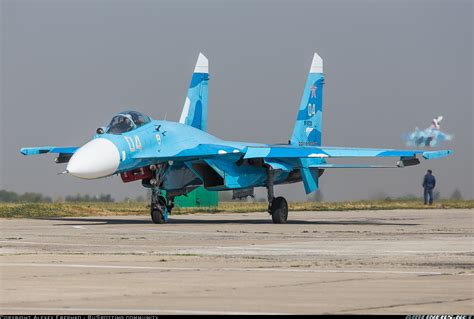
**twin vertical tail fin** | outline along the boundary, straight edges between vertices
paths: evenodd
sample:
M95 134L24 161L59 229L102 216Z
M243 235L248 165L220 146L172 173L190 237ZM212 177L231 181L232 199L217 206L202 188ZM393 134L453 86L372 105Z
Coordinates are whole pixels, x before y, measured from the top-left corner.
M207 127L208 92L209 68L208 60L201 52L198 58L187 94L187 96L184 105L179 122L183 124L192 126L201 130L206 131Z
M290 143L291 145L308 146L321 146L322 115L322 100L324 79L323 72L323 59L315 52L305 86L297 117Z
M290 144L301 146L321 146L322 112L322 100L324 79L323 70L323 59L315 52L305 86L293 132L291 137ZM309 167L313 164L324 162L324 159L302 159L300 161L299 166L304 187L307 194L311 193L317 190L319 186L319 182L320 170Z

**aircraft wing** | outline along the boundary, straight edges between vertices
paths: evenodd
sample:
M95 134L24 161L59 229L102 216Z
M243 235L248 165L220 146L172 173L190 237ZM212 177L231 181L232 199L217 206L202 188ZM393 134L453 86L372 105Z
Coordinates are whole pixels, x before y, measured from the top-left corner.
M383 149L361 148L337 147L302 147L287 145L257 146L247 146L235 147L226 145L212 144L200 144L196 147L179 152L175 152L164 150L159 152L153 150L137 153L134 158L139 159L152 158L156 158L160 160L186 160L228 157L240 157L244 154L244 159L259 158L269 159L326 158L373 157L399 157L403 160L413 159L420 154L426 159L432 159L445 157L453 152L449 150L432 151L416 150ZM325 164L325 168L384 168L387 166L367 165L347 165ZM323 162L319 166L323 169Z
M158 151L154 149L149 150L135 154L132 158L139 159L144 159L155 158L161 161L172 160L189 160L202 159L222 157L240 157L243 153L241 149L225 145L211 144L200 144L195 147L183 150L184 151L176 152L172 150L162 150Z
M71 154L72 154L80 147L63 147L49 146L46 146L42 147L37 147L21 148L20 152L24 155L33 155L49 153Z
M429 151L419 150L382 149L362 148L336 147L304 147L288 146L283 146L253 147L248 147L244 157L245 159L254 158L335 158L358 157L388 157L415 158L419 153L426 159L433 159L447 156L453 152L450 150Z

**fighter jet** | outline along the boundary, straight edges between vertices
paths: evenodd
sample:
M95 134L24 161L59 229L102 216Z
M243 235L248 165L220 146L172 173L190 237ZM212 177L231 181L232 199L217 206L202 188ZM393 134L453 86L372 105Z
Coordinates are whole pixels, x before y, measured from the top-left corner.
M401 137L405 140L407 147L418 147L422 146L429 147L435 147L439 145L443 141L449 141L453 139L453 135L447 134L441 131L440 127L440 123L443 119L443 116L438 116L432 120L431 125L427 128L421 131L417 126L413 132L404 135Z
M341 168L375 168L402 167L420 164L419 156L427 160L447 156L452 152L448 150L435 151L359 148L321 146L323 80L323 59L315 52L311 65L291 137L288 143L274 145L223 140L207 132L209 64L204 54L199 54L179 121L153 120L148 116L136 111L126 111L116 114L107 126L98 128L93 138L81 147L63 147L51 146L23 148L19 151L25 155L57 153L56 163L67 163L66 173L81 179L97 179L119 174L124 183L141 180L143 186L152 190L151 203L151 220L157 224L166 223L174 205L174 198L188 193L201 185L212 191L234 190L234 197L245 197L253 193L255 187L266 187L269 213L274 224L287 223L288 205L285 198L275 196L274 185L303 182L305 191L308 195L319 188L319 180L325 170ZM391 166L329 163L334 158L353 158L357 157L375 158L394 157L399 160Z

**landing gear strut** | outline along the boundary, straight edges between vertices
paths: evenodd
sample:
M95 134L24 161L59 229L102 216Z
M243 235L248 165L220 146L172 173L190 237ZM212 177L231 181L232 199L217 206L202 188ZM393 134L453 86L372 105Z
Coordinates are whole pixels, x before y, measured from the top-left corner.
M168 215L171 211L174 206L174 197L169 198L165 198L162 194L160 189L160 185L162 184L164 173L167 169L167 165L160 166L156 166L150 167L155 176L153 183L151 199L151 218L154 224L162 224L167 223L168 219Z
M269 166L267 177L267 195L269 204L268 209L269 214L272 216L272 220L274 224L283 224L287 222L288 214L288 205L286 199L282 197L274 197L274 174L273 169Z

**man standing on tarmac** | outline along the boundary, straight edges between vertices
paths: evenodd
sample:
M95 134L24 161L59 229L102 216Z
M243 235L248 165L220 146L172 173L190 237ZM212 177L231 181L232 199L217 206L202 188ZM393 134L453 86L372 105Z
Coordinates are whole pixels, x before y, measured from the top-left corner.
M429 204L432 205L433 201L433 189L435 188L436 182L434 175L432 175L432 170L429 169L425 175L423 180L423 184L422 185L424 189L424 204L426 205L428 202L428 195L429 197Z

